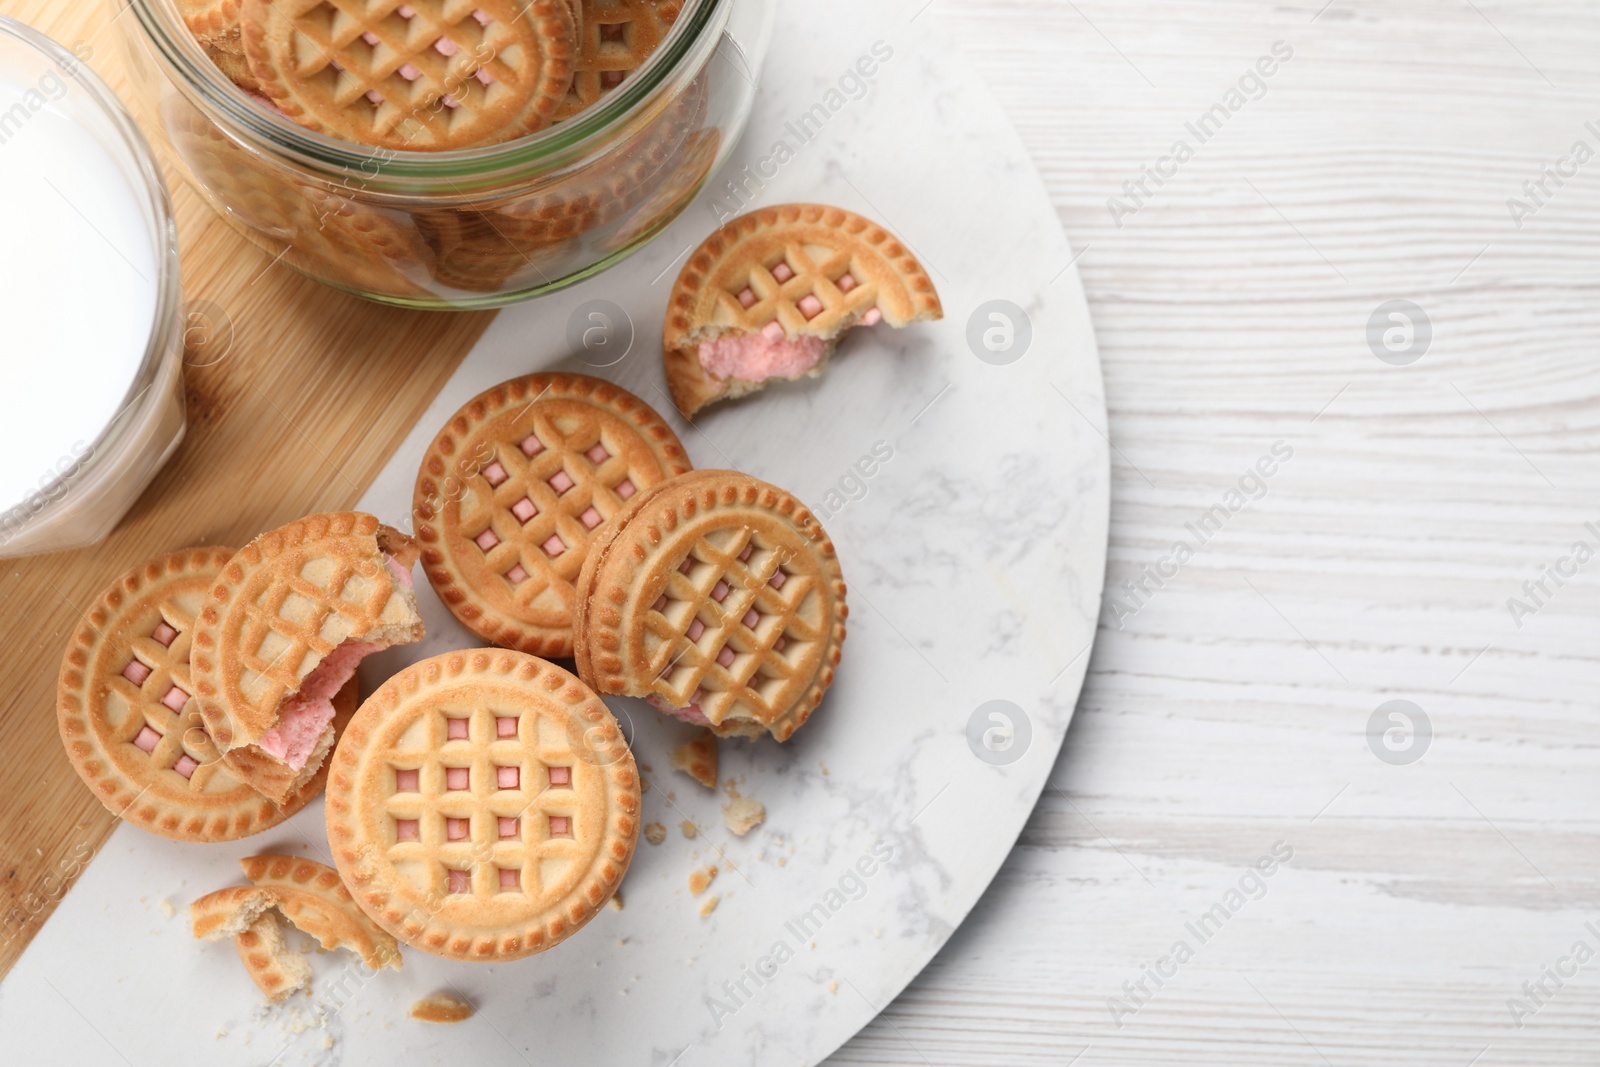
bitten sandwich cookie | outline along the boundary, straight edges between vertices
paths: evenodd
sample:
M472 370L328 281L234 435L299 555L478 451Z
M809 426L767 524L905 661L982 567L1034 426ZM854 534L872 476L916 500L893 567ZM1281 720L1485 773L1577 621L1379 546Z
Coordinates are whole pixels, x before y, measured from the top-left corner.
M680 476L640 495L597 540L579 578L575 657L580 675L601 694L643 697L666 713L709 728L720 736L772 736L783 742L807 720L832 682L845 636L846 588L832 543L816 519L787 492L752 477L732 471L703 470Z
M316 773L335 742L329 698L354 676L363 657L388 646L420 640L424 629L414 601L411 572L419 551L412 539L363 513L345 512L314 515L259 536L225 564L197 617L191 653L194 691L207 729L235 773L270 798L281 803Z
M224 763L193 698L190 657L196 617L234 550L198 547L154 559L116 580L88 610L63 659L58 688L58 723L65 750L75 770L108 810L156 834L178 840L206 842L233 840L274 826L301 808L322 789L321 776L314 776L285 796L282 807L268 800ZM357 681L351 678L332 698L334 730L341 729L358 704Z
M338 0L245 0L239 17L245 54L263 95L290 119L310 129L366 145L402 150L429 151L467 148L517 137L546 127L567 94L573 76L576 27L568 0Z
M895 327L943 317L940 300L931 280L905 245L880 225L840 208L811 204L789 204L760 209L727 222L688 257L669 299L663 335L664 370L675 402L686 419L709 403L758 391L768 381L819 375L845 330L884 321Z
M509 650L483 649L447 653L413 664L390 679L366 701L348 727L332 760L326 809L328 836L337 867L358 904L383 928L407 944L446 958L493 961L520 958L552 947L582 927L614 893L634 853L640 808L640 788L635 763L616 721L596 695L573 675L541 659Z
M425 573L439 596L461 622L488 641L542 656L571 656L576 579L591 542L634 495L691 468L680 441L652 407L621 388L585 375L551 373L530 375L499 384L471 400L450 419L424 456L414 492L414 524Z

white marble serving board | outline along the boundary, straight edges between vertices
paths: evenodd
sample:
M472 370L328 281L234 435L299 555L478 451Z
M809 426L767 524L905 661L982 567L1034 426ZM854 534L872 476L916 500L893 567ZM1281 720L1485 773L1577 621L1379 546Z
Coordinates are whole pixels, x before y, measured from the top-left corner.
M856 330L824 377L709 410L691 427L670 415L697 466L735 466L790 489L824 515L850 587L849 636L835 686L807 726L787 744L722 743L722 776L767 805L767 824L742 839L724 829L717 796L669 768L668 749L690 731L635 700L611 700L650 779L644 819L670 828L663 845L640 844L617 911L606 910L569 942L534 958L493 966L448 962L408 950L403 972L369 976L341 954L313 956L315 995L266 1008L227 945L194 943L187 930L187 902L238 878L238 856L282 849L328 861L320 802L278 829L233 846L184 845L119 827L0 988L0 1042L27 1064L680 1064L817 1063L893 999L966 917L1011 847L1052 767L1084 676L1102 589L1108 514L1108 463L1100 366L1073 258L1039 179L998 105L921 4L783 4L751 126L722 179L773 158L755 202L829 201L879 218L911 244L941 290L946 320L901 331ZM717 223L713 188L653 245L613 271L559 295L502 313L368 492L361 506L404 528L420 452L449 412L489 384L540 368L585 369L617 381L670 413L659 363L659 322L681 257ZM628 355L598 369L569 353L568 318L589 299L615 301L638 328ZM1033 337L1024 355L1004 365L978 359L967 340L969 316L992 298L1024 306ZM988 700L1010 700L1026 714L1032 738L1016 733L1006 766L982 761L968 744L969 720ZM428 640L378 657L366 686L415 658L477 643L422 586ZM479 1011L458 1027L422 1026L405 1015L414 998L448 988L468 997ZM687 888L689 872L712 863L723 869L709 893L722 899L709 918ZM828 116L808 143L788 125L819 103ZM875 450L881 459L857 482L851 471ZM873 76L839 82L865 56ZM692 841L678 827L688 819L701 829Z

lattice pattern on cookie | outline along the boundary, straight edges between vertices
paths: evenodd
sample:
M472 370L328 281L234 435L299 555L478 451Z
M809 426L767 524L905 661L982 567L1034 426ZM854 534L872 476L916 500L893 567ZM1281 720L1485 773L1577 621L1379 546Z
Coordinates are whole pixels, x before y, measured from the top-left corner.
M259 710L276 709L285 697L299 689L303 675L309 670L308 657L323 658L350 637L369 628L383 610L393 590L389 577L368 559L357 562L313 554L292 573L280 573L257 598L239 604L244 617L239 638L239 690L248 704Z
M781 255L752 264L742 283L718 293L718 321L745 332L767 331L775 340L799 331L828 333L857 321L870 326L881 320L882 314L874 305L878 294L870 287L861 286L851 271L852 251L793 240L785 242Z
M513 599L525 608L544 596L557 578L570 584L576 578L594 530L622 507L638 489L624 454L613 454L604 441L600 410L563 411L559 422L536 408L531 431L516 441L503 443L477 474L487 483L489 506L468 513L464 506L460 521L460 532L483 552L490 568L511 586Z
M580 37L571 87L556 114L557 120L569 118L597 101L606 93L618 86L650 57L670 30L682 7L681 0L580 0L582 7Z
M269 56L277 77L261 79L267 94L291 115L304 114L319 125L363 143L412 148L462 147L491 141L504 130L520 134L543 123L526 112L549 113L560 100L545 84L553 74L564 80L571 70L572 24L561 0L473 0L275 0L245 6L246 34L258 40L251 50L253 71Z
M87 611L64 656L58 686L58 721L62 742L75 770L111 813L174 840L203 841L234 840L275 824L298 810L322 788L318 777L279 807L245 783L223 759L204 722L200 702L190 697L201 683L190 655L202 632L196 619L233 549L203 548L173 553L147 562L117 580ZM354 711L354 685L336 697L336 710L346 718Z
M698 539L668 576L665 589L645 617L646 649L660 696L679 707L714 705L719 719L725 706L741 702L771 710L778 708L784 689L797 678L794 660L805 660L810 646L827 638L820 620L806 617L802 607L818 579L793 568L794 556L788 548L771 546L746 526L716 531Z
M131 711L123 721L112 726L120 740L143 752L155 767L170 769L188 781L192 790L203 793L212 776L225 774L227 787L236 784L220 763L219 755L203 727L198 709L190 705L193 687L188 674L194 615L170 595L157 602L160 619L145 635L133 637L129 660L109 682Z
M384 811L392 829L386 857L418 891L426 895L488 897L514 892L536 902L568 892L573 878L591 863L606 827L580 825L580 791L603 788L564 735L556 740L538 714L515 715L490 707L426 712L406 734L408 747L389 752Z

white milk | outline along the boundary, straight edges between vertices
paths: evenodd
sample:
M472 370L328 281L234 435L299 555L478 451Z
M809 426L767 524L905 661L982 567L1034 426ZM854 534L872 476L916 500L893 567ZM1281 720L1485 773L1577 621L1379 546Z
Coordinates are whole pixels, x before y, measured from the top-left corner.
M35 84L19 85L0 78L0 203L6 207L0 234L0 455L0 510L4 512L66 470L90 447L130 398L128 394L151 339L157 303L158 263L142 201L148 199L97 140L51 103L48 94L83 93L83 88L54 73Z

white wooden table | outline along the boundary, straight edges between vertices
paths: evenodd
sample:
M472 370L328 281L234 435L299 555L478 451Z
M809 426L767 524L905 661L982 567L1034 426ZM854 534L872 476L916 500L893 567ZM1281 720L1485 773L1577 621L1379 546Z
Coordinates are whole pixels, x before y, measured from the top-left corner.
M960 36L1021 129L1077 250L1101 345L1115 455L1109 593L1157 569L1169 575L1105 616L1085 692L1050 787L997 881L932 967L831 1062L886 1064L1592 1064L1600 995L1599 780L1600 564L1570 558L1574 541L1600 551L1600 349L1600 158L1600 7L1552 0L1339 0L1281 4L1240 0L937 0L929 13ZM1413 701L1432 724L1429 744L1418 733L1385 763L1367 743L1368 718L1394 699ZM1293 54L1212 118L1203 141L1188 130L1281 40ZM1368 318L1389 300L1411 300L1432 324L1425 353L1418 333L1387 317L1369 345ZM1293 451L1236 511L1226 495L1277 441ZM1277 843L1293 857L1257 883L1246 872ZM1217 504L1203 542L1190 528ZM1163 162L1182 137L1194 155ZM1196 549L1178 566L1175 541Z

